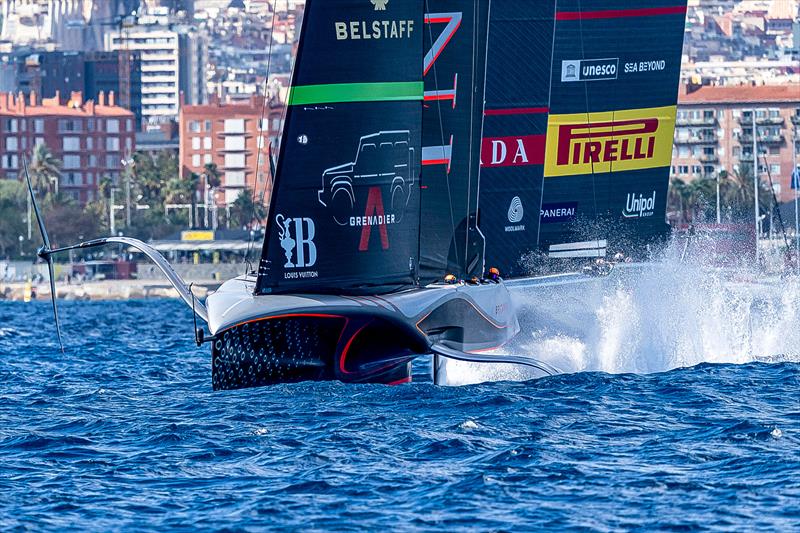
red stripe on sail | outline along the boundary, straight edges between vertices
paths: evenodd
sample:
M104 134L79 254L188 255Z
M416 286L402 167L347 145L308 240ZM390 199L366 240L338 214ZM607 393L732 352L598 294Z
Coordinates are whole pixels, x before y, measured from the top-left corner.
M602 19L655 16L666 15L685 14L687 10L686 6L669 6L665 7L659 7L635 9L609 10L580 12L582 11L558 12L556 15L556 20L564 21L577 20Z
M484 116L507 115L536 114L549 113L549 107L532 107L530 108L519 108L497 109L486 109L484 112Z

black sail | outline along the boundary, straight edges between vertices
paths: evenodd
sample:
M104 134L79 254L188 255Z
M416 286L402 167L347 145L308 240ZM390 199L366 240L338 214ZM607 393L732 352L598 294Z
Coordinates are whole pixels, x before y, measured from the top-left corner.
M643 255L647 244L666 234L665 209L674 129L686 6L685 0L558 0L557 5L545 167L540 244L550 257L587 257L620 251Z
M504 276L512 277L528 273L522 258L537 249L550 89L550 69L553 41L555 0L532 2L528 0L496 0L492 5L489 27L489 40L483 144L481 154L480 228L486 239L486 265L498 267Z
M420 61L422 57L423 13L422 0L308 0L306 6L268 219L268 227L259 268L255 294L297 292L380 293L415 284L418 266L419 184L423 87Z
M420 277L423 284L440 278L447 272L461 277L480 275L483 269L483 239L477 228L477 211L479 180L479 160L486 61L486 40L490 0L427 0L425 4L424 69L425 104L423 114L423 135L420 242Z

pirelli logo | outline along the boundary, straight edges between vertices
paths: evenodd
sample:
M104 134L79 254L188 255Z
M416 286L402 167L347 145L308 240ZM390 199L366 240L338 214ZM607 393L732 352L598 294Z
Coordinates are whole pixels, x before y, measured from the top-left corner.
M549 115L545 160L545 177L549 177L607 172L617 172L666 166L670 165L676 112L676 106L626 110L608 112Z

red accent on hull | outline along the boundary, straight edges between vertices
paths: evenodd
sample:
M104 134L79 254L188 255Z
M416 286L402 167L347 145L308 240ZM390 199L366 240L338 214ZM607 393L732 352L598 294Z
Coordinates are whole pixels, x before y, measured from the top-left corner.
M412 379L412 377L411 376L407 376L407 377L399 379L395 381L390 382L385 385L387 385L391 386L396 385L407 383L411 383Z
M353 342L360 332L366 328L371 322L367 322L367 323L360 327L350 338L347 342L342 351L339 362L339 367L340 371L344 374L352 374L352 372L347 371L345 368L345 360L348 352Z

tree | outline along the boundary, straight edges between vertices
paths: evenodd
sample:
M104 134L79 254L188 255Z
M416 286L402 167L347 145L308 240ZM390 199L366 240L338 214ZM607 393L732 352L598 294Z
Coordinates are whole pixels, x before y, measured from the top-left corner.
M33 187L39 194L43 198L51 194L57 194L61 171L61 161L55 157L48 147L43 143L36 145L33 151L29 167L29 173Z
M204 165L203 171L201 175L205 178L206 183L209 188L214 189L218 188L221 184L221 177L222 173L218 169L216 164L212 162Z
M231 225L236 226L243 227L251 225L252 221L263 220L266 216L266 208L260 203L254 202L252 193L248 188L244 188L240 193L234 202L231 207Z
M0 257L8 257L19 254L19 235L27 235L27 229L25 219L27 196L27 191L22 182L14 180L0 180ZM29 241L25 240L26 254L32 251Z

